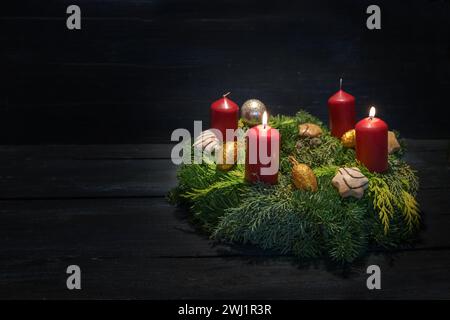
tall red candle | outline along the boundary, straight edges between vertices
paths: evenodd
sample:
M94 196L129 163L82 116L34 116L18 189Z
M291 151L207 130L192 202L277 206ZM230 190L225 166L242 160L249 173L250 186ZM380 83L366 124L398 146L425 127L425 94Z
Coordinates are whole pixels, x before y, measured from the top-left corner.
M230 93L227 93L220 99L216 101L211 104L210 112L211 120L210 127L219 130L222 134L223 141L226 141L226 130L229 129L236 130L238 126L239 107L236 103L226 97ZM232 138L228 140L233 140Z
M343 134L349 130L353 129L355 124L355 99L353 96L342 90L342 78L340 84L340 90L328 99L329 122L329 126L331 130L331 134L337 138L341 138Z
M267 113L264 111L262 124L254 127L248 130L246 136L246 151L245 174L246 181L251 182L263 182L269 184L276 184L278 181L279 158L280 135L278 130L270 127L267 123ZM270 169L271 172L263 172ZM264 156L267 159L263 159Z
M388 126L383 120L374 117L375 115L375 109L373 106L370 110L369 117L363 119L357 123L355 128L356 142L356 157L361 162L372 172L385 172L388 168Z

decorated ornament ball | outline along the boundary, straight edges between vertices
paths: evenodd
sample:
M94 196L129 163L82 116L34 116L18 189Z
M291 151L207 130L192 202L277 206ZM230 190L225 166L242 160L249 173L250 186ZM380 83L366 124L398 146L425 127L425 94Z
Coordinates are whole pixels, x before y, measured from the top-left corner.
M195 140L193 146L205 152L210 152L210 153L216 150L220 146L220 142L215 133L213 130L208 129L202 132L201 133Z
M261 123L262 119L262 115L266 110L267 112L265 104L259 100L255 99L251 99L244 102L244 103L241 108L241 116L244 123L249 126L253 126Z

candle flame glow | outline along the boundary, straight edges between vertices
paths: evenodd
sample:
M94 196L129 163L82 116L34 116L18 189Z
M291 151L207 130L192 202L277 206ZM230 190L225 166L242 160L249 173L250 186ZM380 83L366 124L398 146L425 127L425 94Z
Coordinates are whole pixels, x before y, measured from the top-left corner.
M265 110L262 116L262 124L264 128L266 127L268 119L268 116L266 111Z
M374 108L373 105L370 109L369 113L369 117L372 118L375 116L376 112L375 106Z

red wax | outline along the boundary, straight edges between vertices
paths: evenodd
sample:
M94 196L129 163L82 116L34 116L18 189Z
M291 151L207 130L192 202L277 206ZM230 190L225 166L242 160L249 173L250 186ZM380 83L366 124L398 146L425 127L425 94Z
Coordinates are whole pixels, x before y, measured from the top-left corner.
M224 142L226 139L226 130L229 129L236 130L238 126L239 107L236 103L224 96L224 97L212 103L210 110L211 110L211 122L210 124L211 128L218 129L222 134L222 138ZM228 139L233 141L234 139Z
M388 126L383 120L374 117L372 118L368 117L363 119L357 123L355 128L356 140L356 157L361 162L372 172L385 172L388 168Z
M355 124L355 98L341 89L339 91L329 98L328 102L329 120L329 125L332 135L338 138L341 138L343 134L349 130L353 129Z
M276 184L278 180L279 158L280 134L278 130L268 126L258 125L248 130L246 137L246 149L245 178L247 182L263 182L269 184ZM271 167L274 172L268 174L261 171L263 168L267 168ZM263 156L267 156L270 160L268 161L264 161L261 156L260 152L261 148ZM275 143L273 147L271 143Z

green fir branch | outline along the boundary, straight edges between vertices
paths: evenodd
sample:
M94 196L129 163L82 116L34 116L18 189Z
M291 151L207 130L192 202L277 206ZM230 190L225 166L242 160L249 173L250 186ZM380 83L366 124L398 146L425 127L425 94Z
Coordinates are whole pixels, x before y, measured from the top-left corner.
M418 188L418 179L416 173L401 158L404 150L389 156L389 171L382 174L371 173L360 163L356 162L354 150L343 147L339 139L332 137L328 129L316 118L303 110L292 117L280 115L271 118L270 125L279 130L282 137L279 183L274 186L259 184L248 185L244 180L244 165L238 165L228 172L219 171L214 164L193 164L180 166L178 173L178 186L169 194L169 198L173 203L188 204L196 222L200 224L214 238L221 241L239 243L249 243L265 249L284 254L292 254L301 258L310 258L327 257L339 263L349 263L365 254L370 247L397 248L413 241L413 232L420 224L419 206L415 198ZM339 168L344 167L358 167L369 180L369 186L362 199L342 198L330 182ZM291 181L291 165L287 158L292 155L298 162L307 164L312 168L318 180L318 192L296 190ZM320 145L312 144L309 138L299 138L297 125L308 122L320 125L323 131Z

